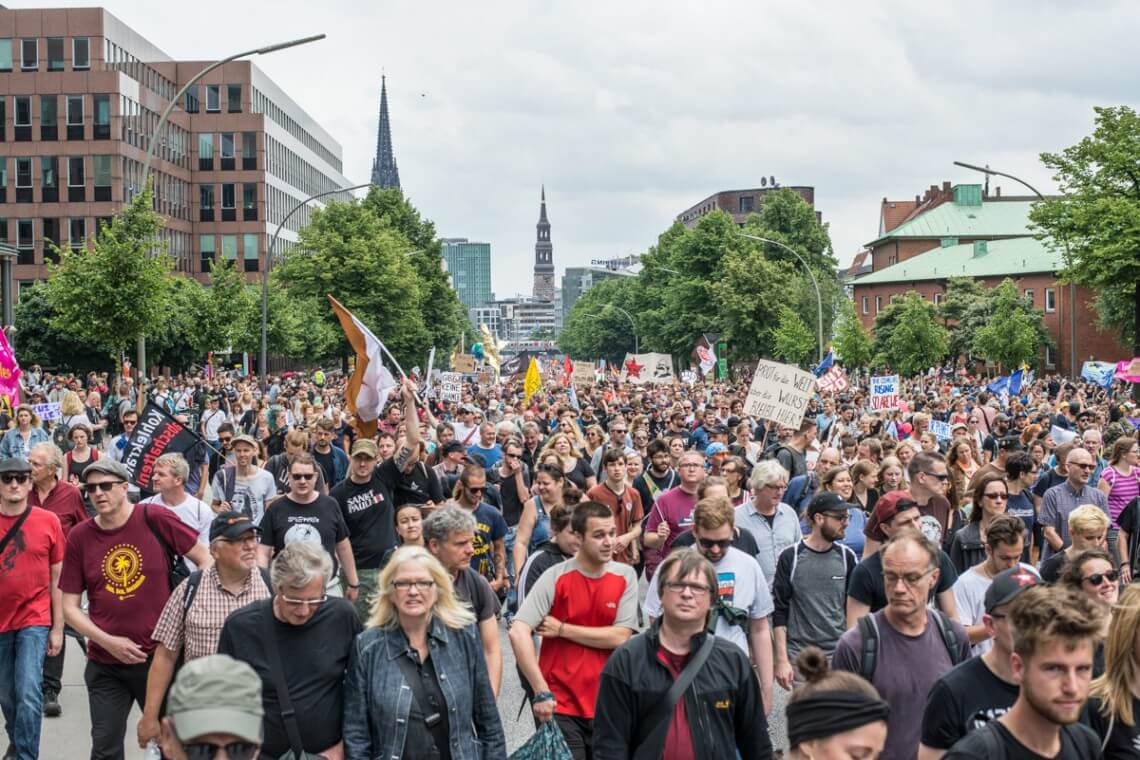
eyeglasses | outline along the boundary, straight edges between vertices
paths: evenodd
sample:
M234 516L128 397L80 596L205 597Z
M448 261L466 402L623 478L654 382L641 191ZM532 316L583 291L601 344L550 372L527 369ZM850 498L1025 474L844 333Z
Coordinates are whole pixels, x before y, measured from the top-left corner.
M10 484L14 482L22 484L28 482L30 475L26 473L4 473L0 475L0 481L6 484Z
M105 493L111 492L115 487L124 483L126 481L118 480L113 481L107 481L96 483L89 483L84 486L87 491L101 491Z
M623 434L627 433L627 430L623 429L615 429L610 431L611 434Z
M393 587L399 591L406 592L414 587L421 592L426 592L436 585L434 580L418 580L410 581L400 580L393 582Z
M219 441L223 444L228 444L232 441L232 437L225 437L223 438L219 438Z
M204 742L200 743L183 744L183 750L189 760L212 760L217 757L220 751L224 749L229 760L254 760L259 751L259 745L243 742L236 742L224 745L218 745Z
M1091 463L1080 463L1072 462L1067 465L1077 467L1083 470L1091 470L1095 468L1095 465Z
M135 426L138 422L135 420L122 420L122 425L125 427L131 426Z
M702 463L690 462L688 463L681 463L677 466L680 468L703 468L704 466Z
M677 594L681 594L688 590L694 596L704 597L710 593L710 587L704 584L676 581L669 581L664 584L665 589L670 592Z
M732 545L732 539L725 539L717 540L702 538L698 538L701 547L707 549L718 548L724 551Z
M999 492L997 493L984 493L983 496L991 499L1004 501L1009 499L1008 494L1003 492Z
M477 487L469 486L465 486L466 490L471 493L483 493L487 490L485 486Z
M296 599L280 595L281 600L285 603L295 606L316 607L323 603L328 598L326 594L322 594L319 598L313 599Z
M850 522L850 514L847 512L840 513L836 512L824 512L823 515L828 518L836 520L840 522Z
M291 473L291 477L293 480L304 481L312 480L316 477L316 473Z
M934 572L934 568L931 568L922 573L912 573L903 575L899 575L894 573L884 572L884 581L887 588L892 588L897 585L900 580L908 587L913 588L924 578Z
M1116 583L1120 576L1119 571L1111 570L1104 573L1096 573L1082 579L1082 582L1087 582L1094 586L1100 586L1107 580L1112 583Z
M944 473L941 474L928 471L920 471L924 474L936 478L941 482L945 482L949 479L949 475Z

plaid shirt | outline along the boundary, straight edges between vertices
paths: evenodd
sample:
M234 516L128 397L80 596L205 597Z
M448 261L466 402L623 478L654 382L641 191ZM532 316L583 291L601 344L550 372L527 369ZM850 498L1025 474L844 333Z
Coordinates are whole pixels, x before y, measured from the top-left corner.
M252 569L240 592L235 595L223 588L214 565L204 572L189 610L183 613L187 582L183 581L171 594L156 625L153 638L171 651L177 653L185 647L185 661L217 653L218 642L224 623L231 613L251 603L268 598L272 595L261 574L256 568Z

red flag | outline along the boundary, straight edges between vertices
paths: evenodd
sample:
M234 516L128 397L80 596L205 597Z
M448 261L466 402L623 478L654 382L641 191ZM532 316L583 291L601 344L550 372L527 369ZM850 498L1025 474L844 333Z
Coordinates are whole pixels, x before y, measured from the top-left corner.
M565 354L563 363L564 375L562 382L563 386L569 386L570 384L573 372L573 365L570 356Z

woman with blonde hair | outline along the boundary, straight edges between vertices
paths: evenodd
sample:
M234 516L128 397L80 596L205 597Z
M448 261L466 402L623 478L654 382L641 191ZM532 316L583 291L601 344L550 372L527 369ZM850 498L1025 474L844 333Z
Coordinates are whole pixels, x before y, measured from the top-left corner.
M978 459L975 455L975 451L970 439L963 436L954 439L947 453L946 461L948 473L958 495L964 501L972 500L972 493L967 486L979 468Z
M1104 760L1113 760L1136 757L1136 749L1140 744L1140 585L1126 587L1116 606L1104 646L1105 672L1091 683L1089 707L1089 724L1101 738Z
M553 452L558 456L559 464L566 478L581 490L585 491L597 484L596 476L588 460L582 456L581 451L572 437L559 431L552 436L543 447L541 457L544 461L546 453Z
M85 405L77 393L69 390L65 392L60 402L60 418L56 424L70 428L79 424L91 425L85 411Z
M346 676L343 735L346 760L370 760L375 757L436 757L446 753L454 760L505 759L505 737L472 611L456 598L451 578L443 566L422 546L401 546L378 577L378 592L366 630L354 642Z

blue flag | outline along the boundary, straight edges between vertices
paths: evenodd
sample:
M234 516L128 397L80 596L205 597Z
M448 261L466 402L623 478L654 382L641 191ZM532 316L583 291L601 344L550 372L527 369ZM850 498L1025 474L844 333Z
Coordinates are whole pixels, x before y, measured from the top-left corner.
M1009 376L1003 376L996 379L987 386L987 390L996 395L1001 395L1007 392L1010 380Z
M828 352L825 356L819 363L814 370L814 374L818 377L822 376L834 363L835 358L833 349L829 348Z
M1017 396L1019 393L1021 388L1023 376L1023 369L1019 369L1010 375L1008 386L1008 392L1010 396Z
M1097 384L1107 389L1111 387L1115 370L1115 364L1110 362L1090 361L1086 361L1082 367L1081 374L1081 379Z

